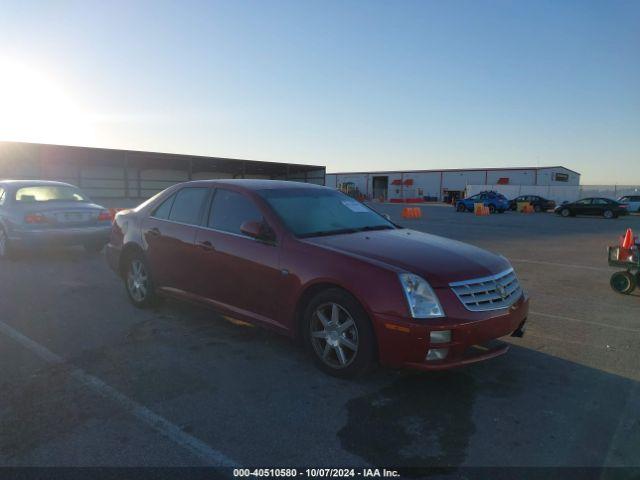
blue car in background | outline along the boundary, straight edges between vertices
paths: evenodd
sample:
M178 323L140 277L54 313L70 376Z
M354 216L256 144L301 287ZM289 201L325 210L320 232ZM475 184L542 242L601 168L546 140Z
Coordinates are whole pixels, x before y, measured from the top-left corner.
M467 211L474 212L474 203L481 203L488 207L491 214L496 212L501 213L509 209L509 200L502 194L492 191L485 191L464 199L460 200L456 203L456 210L459 212L463 212Z

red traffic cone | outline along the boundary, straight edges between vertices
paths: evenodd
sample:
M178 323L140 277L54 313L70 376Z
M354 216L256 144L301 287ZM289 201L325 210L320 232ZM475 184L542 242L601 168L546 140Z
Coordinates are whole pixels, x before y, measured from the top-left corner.
M634 240L633 233L631 228L628 228L624 237L622 241L621 246L623 249L629 249L632 247Z

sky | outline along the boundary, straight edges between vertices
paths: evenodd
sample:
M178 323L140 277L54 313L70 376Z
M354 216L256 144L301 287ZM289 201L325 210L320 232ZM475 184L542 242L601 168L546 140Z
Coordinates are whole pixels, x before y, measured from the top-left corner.
M328 172L563 165L582 173L582 184L640 184L640 1L375 0L215 1L0 1L0 139L143 150L326 165Z

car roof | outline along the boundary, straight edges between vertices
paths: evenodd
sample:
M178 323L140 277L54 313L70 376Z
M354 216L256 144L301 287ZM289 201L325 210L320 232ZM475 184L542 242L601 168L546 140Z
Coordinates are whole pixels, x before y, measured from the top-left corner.
M280 180L254 179L212 179L210 180L197 180L184 183L180 185L229 185L238 186L250 190L281 189L303 188L306 189L326 189L335 190L331 188L315 184L292 181Z
M77 188L74 185L62 182L45 180L0 180L0 186L10 187L9 186L20 188L20 187L37 186L49 186L47 185L56 186L67 186Z

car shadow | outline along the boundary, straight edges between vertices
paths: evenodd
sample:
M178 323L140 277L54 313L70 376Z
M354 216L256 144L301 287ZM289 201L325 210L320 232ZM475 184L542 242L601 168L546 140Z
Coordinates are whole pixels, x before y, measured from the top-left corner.
M221 317L200 306L169 300L155 310L155 314L168 324L177 324L188 332L171 330L161 334L155 321L137 326L130 334L130 341L140 344L160 335L168 343L185 342L180 345L198 358L198 368L210 375L220 366L216 384L229 397L247 398L244 392L267 387L273 400L262 404L257 412L244 412L247 424L238 426L252 429L252 444L267 444L272 442L269 432L277 432L289 424L305 442L305 433L300 432L298 422L308 423L306 414L297 410L301 404L308 412L336 411L345 421L334 429L335 441L343 451L369 465L401 468L408 475L428 475L434 467L446 474L466 466L627 466L640 464L640 382L516 345L504 356L464 368L440 372L421 372L380 368L362 378L350 381L333 378L315 369L303 348L286 338L264 329ZM306 434L312 439L315 429L327 429L326 425L307 424ZM286 385L296 385L294 396L280 390ZM146 387L134 395L155 396ZM192 394L185 383L185 393ZM242 386L234 382L242 378Z

